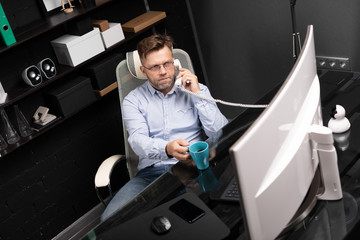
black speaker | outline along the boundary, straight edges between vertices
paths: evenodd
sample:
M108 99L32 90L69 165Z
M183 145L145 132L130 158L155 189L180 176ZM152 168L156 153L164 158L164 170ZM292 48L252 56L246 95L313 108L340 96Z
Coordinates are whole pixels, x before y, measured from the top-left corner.
M31 66L25 69L22 73L22 77L26 84L27 84L33 87L39 85L41 82L42 84L42 79L40 70L34 65Z
M45 78L49 79L55 76L56 74L56 70L55 63L49 58L45 58L37 64L38 70L39 68L41 72Z

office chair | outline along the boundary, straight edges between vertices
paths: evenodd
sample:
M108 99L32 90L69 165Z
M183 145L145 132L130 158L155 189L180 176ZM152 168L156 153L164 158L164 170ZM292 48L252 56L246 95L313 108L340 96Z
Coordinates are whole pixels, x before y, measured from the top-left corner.
M124 121L122 120L125 148L125 155L118 154L110 157L103 161L99 167L95 176L95 187L98 197L105 206L106 204L99 191L99 188L107 186L111 197L113 197L110 180L113 168L121 161L126 161L130 179L136 176L138 163L138 156L134 153L127 140L129 136ZM126 59L122 60L116 68L116 74L120 104L121 108L125 96L131 91L145 82L147 78L142 73L140 69L141 63L136 49L135 51L126 53ZM189 69L193 74L194 71L190 57L184 50L178 49L173 49L173 54L175 59L179 59L182 67ZM177 71L175 75L177 75Z

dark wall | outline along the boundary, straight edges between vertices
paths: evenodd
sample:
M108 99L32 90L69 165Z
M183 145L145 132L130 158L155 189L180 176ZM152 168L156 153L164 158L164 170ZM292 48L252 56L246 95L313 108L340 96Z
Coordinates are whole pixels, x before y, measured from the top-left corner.
M303 0L298 0L297 8L298 24L304 35L305 27L306 25L310 24L314 25L315 32L316 54L320 56L350 57L351 67L353 71L360 72L360 49L359 45L360 37L360 30L358 22L358 14L360 10L360 2L355 0L341 1L331 0L327 1L323 0L319 1Z
M193 21L193 26L198 38L198 47L201 53L206 80L215 98L237 102L248 103L253 103L276 84L284 81L294 62L292 56L292 32L290 6L290 1L276 0L269 1L265 0L244 0L236 1L226 0L222 1L210 0L188 0L189 11ZM303 42L306 32L306 28L309 23L314 25L316 47L316 54L321 56L350 57L352 70L360 71L360 50L358 46L360 31L358 24L358 13L360 9L360 4L355 0L344 1L328 0L313 1L309 0L298 0L296 6L297 26ZM229 117L233 117L243 110L232 107L220 106L221 110Z
M98 167L104 159L114 154L124 153L124 141L122 133L121 115L117 91L115 90L90 106L38 137L5 156L0 157L0 239L50 239L56 235L100 202L97 197L94 188L94 177ZM26 87L20 76L23 69L46 57L56 59L49 41L65 33L64 26L60 26L0 55L0 71L1 79L6 91L21 87ZM149 1L151 10L166 11L167 15L165 22L158 25L154 31L165 32L174 35L178 47L185 49L196 59L198 59L190 24L184 0L174 1ZM8 16L11 25L16 33L29 29L45 16L37 4L42 1L32 0L5 0L1 2ZM145 12L144 2L140 0L117 1L109 7L102 8L93 13L95 18L102 19L123 23ZM20 108L29 120L39 104L42 104L42 91L37 91L18 102ZM152 34L151 30L140 35L133 40L112 51L122 53L134 49L137 42L146 36ZM115 190L126 180L120 177L115 177ZM79 69L72 74L64 78L64 82L68 78L81 73L83 69ZM125 165L117 172L125 174ZM13 106L8 106L5 111L10 112ZM29 13L33 14L30 18Z

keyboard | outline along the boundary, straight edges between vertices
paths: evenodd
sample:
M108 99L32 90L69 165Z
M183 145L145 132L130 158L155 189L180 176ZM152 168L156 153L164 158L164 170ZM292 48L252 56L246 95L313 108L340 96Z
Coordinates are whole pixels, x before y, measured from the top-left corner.
M239 201L239 196L238 185L236 180L235 177L233 177L228 184L224 190L220 197L220 200L235 201Z
M240 198L239 195L238 184L236 178L233 173L233 169L232 164L229 164L226 169L224 173L220 176L219 181L219 183L221 183L220 187L210 193L210 199L217 201L224 201L238 203Z

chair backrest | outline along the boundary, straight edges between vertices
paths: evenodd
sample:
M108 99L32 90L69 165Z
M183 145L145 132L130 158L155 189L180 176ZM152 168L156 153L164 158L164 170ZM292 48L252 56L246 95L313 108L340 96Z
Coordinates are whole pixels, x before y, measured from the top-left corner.
M126 59L121 61L118 65L116 69L116 76L117 80L120 103L121 108L124 99L130 91L131 91L142 84L145 83L146 79L143 75L140 70L140 60L137 51L135 51L126 53ZM122 120L125 146L125 152L130 178L134 177L137 172L138 161L138 157L133 151L128 142L128 132L127 132L124 120ZM179 59L181 66L190 70L190 71L194 73L193 65L189 56L184 50L178 49L173 49L173 54L175 59Z

